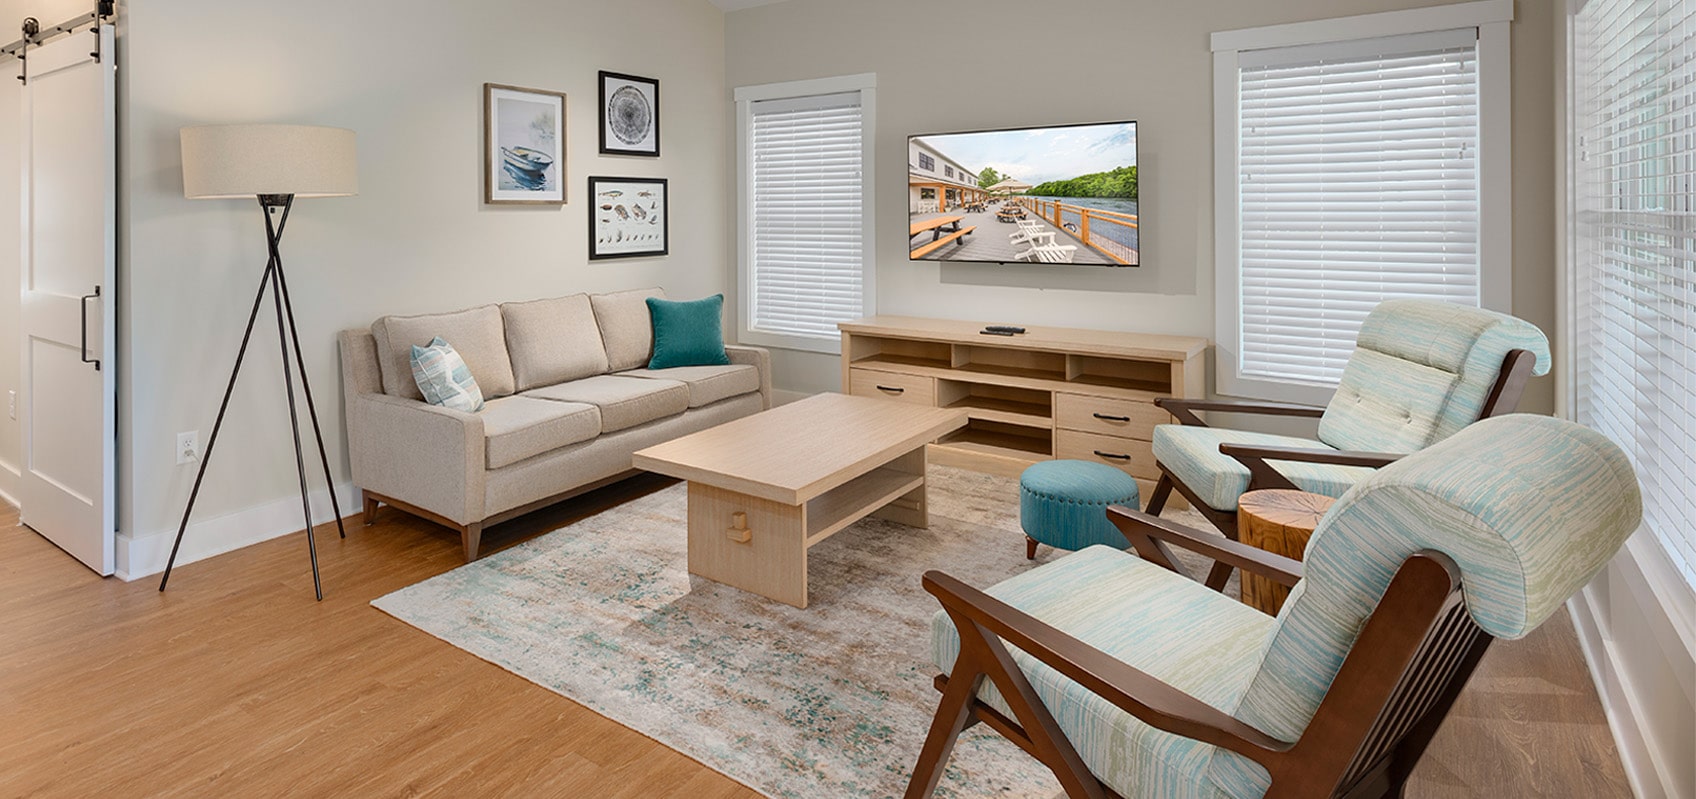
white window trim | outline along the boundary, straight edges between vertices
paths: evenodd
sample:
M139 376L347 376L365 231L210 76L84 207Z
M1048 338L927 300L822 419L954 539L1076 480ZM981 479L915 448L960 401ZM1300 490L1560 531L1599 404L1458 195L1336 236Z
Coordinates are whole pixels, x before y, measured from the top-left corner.
M760 101L854 92L860 93L863 130L863 158L864 192L862 200L862 317L876 314L875 177L876 73L863 73L854 75L738 87L733 92L736 114L736 130L738 290L738 342L746 344L840 355L840 339L826 340L749 330L749 320L753 317L750 273L752 249L752 202L749 145L753 103Z
M1239 51L1315 44L1472 27L1478 28L1480 209L1480 297L1484 308L1511 313L1512 293L1511 65L1510 32L1514 0L1478 0L1473 2L1212 33L1211 46L1214 53L1215 225L1215 349L1217 394L1316 405L1327 405L1335 389L1244 377L1238 374L1240 327L1239 291L1240 239L1238 181Z

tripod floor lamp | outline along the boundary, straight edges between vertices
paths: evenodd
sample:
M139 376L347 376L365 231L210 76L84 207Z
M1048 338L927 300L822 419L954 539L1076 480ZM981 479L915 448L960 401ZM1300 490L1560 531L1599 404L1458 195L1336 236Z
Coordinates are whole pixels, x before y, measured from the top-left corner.
M256 198L265 219L268 258L212 431L202 454L200 464L160 586L164 592L211 458L256 324L269 292L277 327L301 497L316 597L322 598L294 377L296 371L341 536L346 538L319 421L307 375L280 252L280 241L296 198L349 196L357 193L355 132L339 128L293 125L252 124L190 127L181 129L184 190L189 199Z

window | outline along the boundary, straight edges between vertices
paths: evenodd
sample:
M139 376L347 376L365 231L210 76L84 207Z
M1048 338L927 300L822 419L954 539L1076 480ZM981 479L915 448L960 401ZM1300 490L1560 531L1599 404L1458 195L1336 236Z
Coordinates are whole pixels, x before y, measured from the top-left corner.
M1214 35L1217 153L1218 389L1226 394L1323 404L1337 385L1365 317L1382 299L1416 297L1508 310L1511 252L1506 101L1491 92L1507 92L1506 28L1512 5L1487 1Z
M945 177L952 179L955 175L955 169L951 166L945 165L944 169L945 173Z
M1572 411L1577 420L1607 434L1631 456L1643 487L1644 523L1688 582L1696 585L1696 543L1688 529L1696 512L1696 248L1696 80L1696 25L1687 2L1676 0L1591 0L1573 19L1573 148L1571 197L1576 214L1570 256L1570 340L1573 351Z
M934 159L931 155L921 152L918 157L920 169L927 172L935 172L935 163Z
M875 298L872 189L875 76L861 76L739 88L735 93L738 115L740 340L747 343L833 353L840 352L838 323L871 314Z

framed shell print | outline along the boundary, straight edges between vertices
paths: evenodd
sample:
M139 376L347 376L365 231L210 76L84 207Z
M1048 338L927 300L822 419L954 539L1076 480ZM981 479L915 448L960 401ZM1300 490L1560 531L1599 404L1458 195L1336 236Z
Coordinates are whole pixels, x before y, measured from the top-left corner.
M669 253L668 180L661 178L592 177L588 178L590 215L589 258L593 260L629 257L662 256Z

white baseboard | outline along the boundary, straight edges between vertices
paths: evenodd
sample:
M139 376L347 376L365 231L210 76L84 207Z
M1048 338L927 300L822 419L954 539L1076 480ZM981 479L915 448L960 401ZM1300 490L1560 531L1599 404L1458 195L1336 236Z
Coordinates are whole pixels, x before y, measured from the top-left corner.
M1696 657L1679 637L1680 597L1661 596L1639 561L1642 549L1628 545L1597 580L1568 602L1580 645L1604 708L1626 774L1636 797L1692 797L1693 788L1688 769L1688 754L1696 742L1676 740L1681 732L1665 719L1696 716L1696 699L1681 685L1696 668Z
M185 532L176 563L177 567L302 530L300 501L297 495L219 517L193 520ZM174 527L141 535L120 532L117 536L115 575L127 582L163 572L177 532ZM311 497L315 526L335 520L327 489L313 490ZM337 498L344 514L357 515L360 509L357 489L350 483L337 486Z
M0 499L15 508L22 507L17 497L20 489L21 473L19 468L8 462L0 459Z

